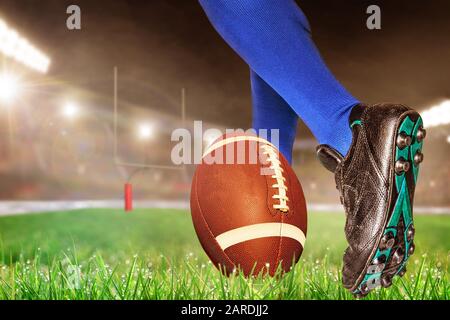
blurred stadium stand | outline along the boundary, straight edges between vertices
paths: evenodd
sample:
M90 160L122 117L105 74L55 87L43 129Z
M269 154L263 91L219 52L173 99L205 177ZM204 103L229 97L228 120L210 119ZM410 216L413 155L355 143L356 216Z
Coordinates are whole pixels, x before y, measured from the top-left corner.
M199 7L180 3L155 2L143 4L152 8L146 11L133 8L126 1L102 2L109 5L108 11L91 1L82 1L90 32L78 34L55 28L61 22L55 18L36 21L32 4L13 0L1 0L0 7L2 15L49 51L54 59L50 74L46 76L35 73L0 55L5 62L0 68L0 73L6 66L21 75L29 90L9 109L0 106L0 201L60 201L54 205L75 206L80 204L97 205L105 202L82 202L86 200L108 200L113 207L120 203L124 184L131 174L136 199L144 204L185 204L189 197L190 182L194 167L186 166L183 170L139 169L116 165L114 157L114 121L112 91L113 86L112 67L118 64L122 71L119 78L119 135L118 154L122 162L170 165L171 133L173 129L191 125L194 120L208 120L204 127L242 127L249 124L251 112L247 69L240 59L226 46L209 25ZM371 101L386 93L389 99L401 101L405 97L423 108L444 94L438 86L447 81L439 74L429 82L430 90L414 90L423 87L423 83L411 82L392 91L392 85L386 81L385 69L394 68L404 56L391 53L386 59L384 69L377 63L369 63L364 49L363 56L333 56L334 49L345 47L345 41L365 45L367 33L357 24L348 26L356 34L355 38L336 34L332 38L327 35L328 16L322 14L322 7L314 11L314 0L306 4L317 23L315 33L319 47L323 48L330 66L350 89ZM450 124L429 128L415 203L423 207L450 207ZM294 168L303 186L307 200L315 208L335 208L338 198L333 176L320 165L315 155L315 141L301 124L294 152ZM67 96L80 104L79 120L64 119L61 115L61 106ZM150 121L155 129L152 139L144 142L136 138L136 125L143 121ZM63 1L41 1L39 6L52 17L65 10ZM187 118L184 124L180 116L180 89L187 87ZM373 82L365 86L351 70L364 69ZM442 64L448 62L445 43L438 42L440 55L436 59ZM417 64L417 73L424 72L427 78L431 77L429 65ZM8 202L3 207L16 212L20 204ZM396 34L408 44L410 31L405 38ZM173 10L174 6L183 6L183 10ZM405 78L412 78L402 69ZM443 26L442 35L448 36ZM421 62L422 53L416 53ZM430 34L424 31L427 40Z

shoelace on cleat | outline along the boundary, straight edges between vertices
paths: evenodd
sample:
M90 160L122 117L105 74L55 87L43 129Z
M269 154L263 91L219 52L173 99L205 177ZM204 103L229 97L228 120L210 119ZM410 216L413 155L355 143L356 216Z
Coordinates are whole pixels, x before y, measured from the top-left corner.
M289 200L287 196L287 187L285 183L286 179L283 175L284 170L281 166L281 163L278 156L278 152L271 146L266 144L261 146L263 154L267 156L267 161L270 165L269 169L273 170L273 175L270 177L276 180L276 183L272 185L272 188L277 189L277 193L271 198L279 200L279 203L273 205L273 208L280 211L285 213L289 211L289 206L286 204Z

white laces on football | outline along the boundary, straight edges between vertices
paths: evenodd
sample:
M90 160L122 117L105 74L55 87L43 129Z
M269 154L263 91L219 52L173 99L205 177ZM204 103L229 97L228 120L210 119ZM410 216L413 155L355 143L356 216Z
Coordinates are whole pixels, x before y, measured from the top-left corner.
M287 204L289 200L287 196L287 187L285 183L286 179L283 175L283 171L280 160L279 161L278 153L273 146L265 144L260 147L263 149L263 154L267 155L267 162L270 163L270 169L273 170L273 174L271 177L276 180L276 183L272 185L272 188L277 189L277 193L271 198L279 200L279 203L273 205L273 208L279 210L283 212L288 212L289 208Z

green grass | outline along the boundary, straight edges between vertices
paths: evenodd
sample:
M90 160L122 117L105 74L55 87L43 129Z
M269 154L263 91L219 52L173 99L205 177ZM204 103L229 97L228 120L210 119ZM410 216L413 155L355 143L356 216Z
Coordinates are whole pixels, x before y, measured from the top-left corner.
M239 275L228 278L221 275L209 262L198 242L188 212L173 210L138 210L128 215L119 210L101 210L97 209L7 217L0 218L0 299L352 299L351 295L342 287L340 278L341 260L346 244L343 232L345 217L338 214L310 213L306 248L300 261L292 271L282 277L246 279ZM449 269L450 251L450 216L417 216L415 220L416 230L416 252L409 263L407 275L403 278L396 278L391 289L376 289L366 299L450 299Z

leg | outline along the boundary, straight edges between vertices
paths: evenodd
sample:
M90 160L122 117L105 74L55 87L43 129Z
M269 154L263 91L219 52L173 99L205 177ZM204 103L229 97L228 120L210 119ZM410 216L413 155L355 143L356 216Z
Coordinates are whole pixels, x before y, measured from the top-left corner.
M310 37L309 27L305 17L293 0L276 0L256 1L247 0L233 1L220 0L214 1L200 0L210 19L224 39L233 47L258 75L288 103L309 127L321 144L317 149L318 156L326 168L334 172L336 182L347 217L345 232L349 245L344 256L343 285L357 296L365 296L375 287L381 285L388 287L395 275L404 275L406 262L414 252L413 200L420 165L423 160L422 147L426 134L419 114L406 106L397 104L362 105L339 84L323 63Z
M290 105L311 130L321 144L327 144L333 147L343 154L346 154L351 142L351 132L348 125L349 115L352 107L358 103L339 83L324 64L311 38L309 25L303 13L293 0L268 0L264 1L244 0L237 1L217 0L199 0L214 26L231 47L247 62L252 69Z
M268 139L271 140L270 133L270 129L279 129L279 147L280 151L291 164L292 158L292 154L293 144L295 139L298 120L298 116L286 102L283 98L282 98L262 79L253 71L251 71L251 80L253 103L253 128L257 130L261 129L265 129L269 130L269 134Z

